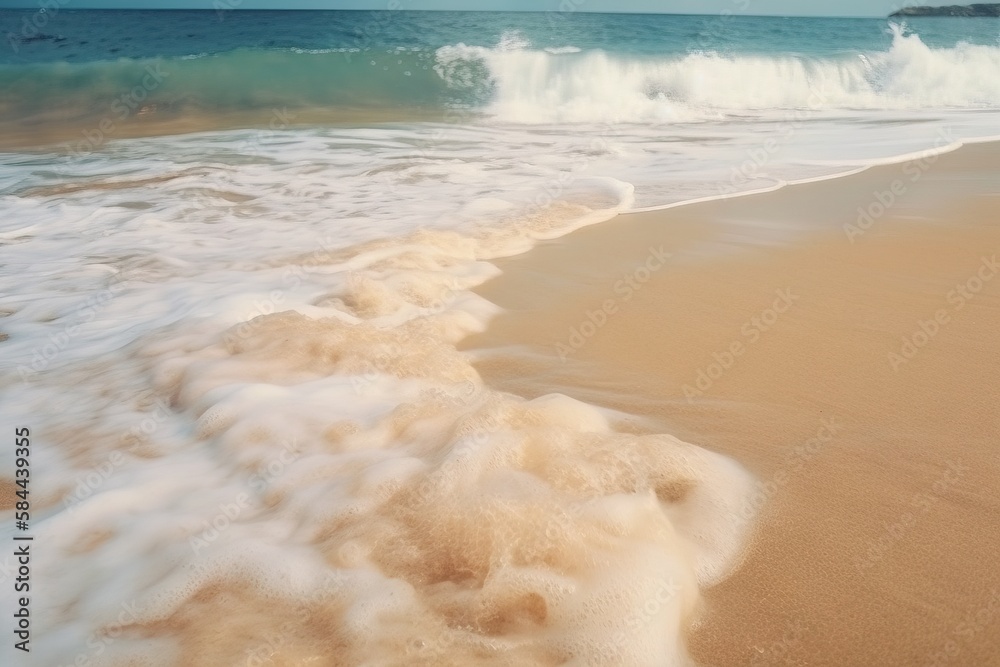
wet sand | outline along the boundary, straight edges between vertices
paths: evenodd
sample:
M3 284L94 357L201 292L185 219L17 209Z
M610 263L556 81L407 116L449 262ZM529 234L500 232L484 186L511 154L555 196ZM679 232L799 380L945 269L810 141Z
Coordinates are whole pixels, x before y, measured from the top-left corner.
M101 150L115 140L179 135L202 132L240 130L254 130L262 135L291 127L335 125L360 125L415 120L447 122L447 116L418 109L386 109L348 108L332 109L288 107L237 112L204 110L186 108L166 109L149 104L124 119L114 115L75 114L70 110L57 110L29 118L4 119L0 112L0 151L18 151L47 150L79 157Z
M705 593L704 612L688 636L691 654L702 665L1000 665L1000 412L998 405L1000 301L1000 145L981 143L943 156L876 168L835 180L793 186L777 192L629 215L541 245L530 253L498 262L504 274L478 290L506 310L485 333L464 342L479 358L477 367L490 384L528 397L557 392L655 418L666 432L736 458L760 479L759 492L746 509L758 526L742 565L729 579Z

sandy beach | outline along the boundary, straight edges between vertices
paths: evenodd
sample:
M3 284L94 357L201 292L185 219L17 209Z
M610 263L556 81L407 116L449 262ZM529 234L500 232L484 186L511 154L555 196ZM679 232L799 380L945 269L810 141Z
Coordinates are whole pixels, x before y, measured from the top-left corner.
M999 489L996 332L1000 323L1000 185L1000 144L977 144L940 156L922 156L833 180L787 187L776 192L628 215L542 245L531 252L498 263L504 274L478 290L506 310L485 333L464 342L479 357L477 368L491 385L529 397L554 392L653 418L682 439L731 456L752 471L759 483L745 515L755 516L755 536L734 576L706 593L701 615L689 634L689 649L700 665L1000 665Z
M746 665L1000 667L1000 463L996 341L1000 323L1000 53L995 22L976 18L888 18L889 8L860 4L627 2L465 3L297 3L19 0L0 9L0 205L0 416L10 436L0 471L0 538L29 549L0 554L0 612L7 620L0 665L196 667L283 665L742 667Z

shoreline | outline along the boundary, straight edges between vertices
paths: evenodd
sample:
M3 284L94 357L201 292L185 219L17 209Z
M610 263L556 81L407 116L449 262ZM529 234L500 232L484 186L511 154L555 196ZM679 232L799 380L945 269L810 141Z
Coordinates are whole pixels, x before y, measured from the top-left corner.
M707 612L689 636L691 651L700 664L775 664L798 659L813 664L933 664L969 610L989 609L990 592L1000 581L988 565L1000 542L990 529L1000 517L1000 496L990 485L1000 471L991 440L1000 425L991 413L992 379L1000 367L988 342L1000 319L992 255L1000 251L1000 188L1000 143L979 143L942 154L911 180L913 161L867 169L850 176L749 196L643 213L629 213L497 263L504 273L476 291L505 309L485 333L465 341L488 384L529 397L554 391L657 420L672 435L733 457L758 477L760 521L742 567L723 583L704 592ZM628 299L614 291L615 280L643 262L652 246L673 257L665 271L653 272ZM1000 644L981 633L957 646L957 664L996 664ZM865 228L862 212L878 211L878 194L893 193L894 201ZM594 331L576 348L570 340L573 330ZM561 361L556 347L560 340L572 351ZM781 290L791 290L790 303L779 303ZM617 307L611 313L600 304L605 296Z
M878 167L900 165L908 162L933 158L960 150L964 147L985 144L1000 143L1000 135L995 135L958 140L950 144L884 158L862 160L856 161L865 163L860 165L848 163L828 166L845 169L844 171L796 180L782 181L768 187L696 198L669 203L636 208L625 211L620 215L625 215L663 211L681 207L723 200L760 195L776 192L788 187L793 187L850 177Z

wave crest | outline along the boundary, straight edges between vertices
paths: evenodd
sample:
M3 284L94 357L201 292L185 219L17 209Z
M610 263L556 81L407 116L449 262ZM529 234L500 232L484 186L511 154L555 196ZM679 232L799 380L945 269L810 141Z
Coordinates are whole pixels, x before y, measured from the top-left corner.
M486 81L470 76L485 69L492 95L485 108L501 120L523 123L685 121L716 118L721 114L807 108L816 110L869 109L976 109L1000 107L1000 48L960 43L950 49L931 49L915 34L906 34L904 28L890 23L894 42L888 51L834 59L821 59L790 55L727 55L699 52L671 58L625 57L600 51L556 53L535 50L454 45L438 49L436 70L450 88L482 91Z

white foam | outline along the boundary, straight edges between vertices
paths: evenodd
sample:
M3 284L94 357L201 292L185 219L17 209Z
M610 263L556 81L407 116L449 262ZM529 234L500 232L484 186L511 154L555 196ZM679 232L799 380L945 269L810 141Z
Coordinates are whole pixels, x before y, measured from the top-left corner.
M285 259L249 242L237 248L181 243L169 247L179 261L161 261L159 249L134 260L132 239L142 240L143 222L109 215L106 223L121 230L119 256L103 256L100 269L80 274L95 285L108 280L107 262L129 277L93 317L106 327L101 356L73 347L75 332L48 368L31 369L20 408L42 416L34 446L54 453L52 482L66 493L129 443L128 453L63 511L56 509L37 523L38 538L49 546L36 565L40 584L39 660L53 665L76 660L150 659L146 635L167 643L154 665L190 661L194 652L210 663L244 653L244 628L285 627L268 650L290 660L344 650L360 659L399 662L415 655L464 660L483 651L537 660L557 650L596 661L609 654L631 663L683 661L683 633L702 585L739 556L744 526L724 530L713 512L738 504L752 482L669 437L639 437L614 433L610 414L560 395L526 401L487 389L453 344L494 312L468 289L494 274L478 256L503 252L511 246L478 224L472 236L423 231L401 239L322 251L322 271L285 273L281 266L302 266L292 238ZM529 214L518 237L540 238L607 216L609 212L563 203L577 218ZM687 500L705 521L687 537L670 515L685 512L657 490L664 484L699 490ZM75 317L72 307L50 322L38 323L15 304L5 324L15 336ZM31 275L62 303L73 279L62 272ZM632 186L605 178L589 198L628 201ZM282 626L290 611L325 621L323 639L309 638L309 625ZM78 397L80 409L62 414L44 408L54 395ZM180 216L156 234L198 234ZM331 576L337 584L313 601L302 594ZM120 405L137 387L159 398ZM26 241L42 253L52 234ZM455 298L427 300L447 285ZM203 644L203 633L232 639ZM105 236L90 241L112 254ZM710 540L698 536L715 524Z
M469 68L481 63L487 69L495 93L488 110L501 120L523 123L572 122L685 122L720 119L729 114L751 114L786 109L843 110L996 109L1000 104L1000 47L960 43L951 48L931 49L915 34L905 34L904 28L890 23L894 41L889 51L834 58L813 58L789 55L730 55L700 52L670 57L642 57L564 49L531 50L524 40L508 39L494 48L458 45L438 49L436 71L454 88L483 85Z
M624 65L606 54L532 52L522 38L510 34L500 49L439 52L445 75L457 76L469 59L485 61L498 77L497 115L489 122L288 131L270 139L245 131L119 141L52 172L53 155L24 156L0 164L0 196L8 215L0 223L0 330L5 334L4 419L34 415L33 474L47 483L38 493L37 539L49 547L37 559L39 664L145 656L164 665L183 663L195 645L207 663L228 661L233 645L205 640L198 628L219 637L259 636L271 620L304 614L330 638L289 631L270 649L291 661L320 659L333 644L346 661L470 662L488 656L526 662L554 654L604 664L676 664L685 661L682 638L702 588L723 578L738 558L747 527L732 520L752 486L739 465L665 435L637 436L614 432L615 415L558 395L527 401L488 390L455 343L486 325L497 309L470 291L497 273L490 261L627 211L721 197L847 173L890 158L929 155L995 132L994 113L940 109L818 112L801 118L764 113L703 123L727 100L639 100L634 87L652 72L684 90L680 64ZM900 34L886 61L898 74L883 101L923 94L917 71L960 58L990 64L993 51L961 46L942 54ZM799 94L822 67L772 63L759 71L791 76L790 90L757 92L768 105ZM750 61L700 54L687 62L720 81L744 77ZM595 117L653 113L666 121L606 126ZM960 81L916 105L969 96ZM125 604L139 610L123 630L115 626ZM575 116L586 122L568 128L540 121ZM609 87L596 107L587 84ZM515 79L527 67L538 68L536 81ZM747 91L728 90L734 106ZM8 471L13 451L0 450ZM775 137L778 150L760 152Z

